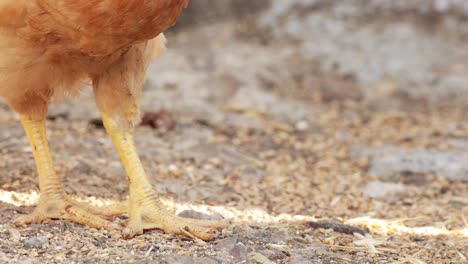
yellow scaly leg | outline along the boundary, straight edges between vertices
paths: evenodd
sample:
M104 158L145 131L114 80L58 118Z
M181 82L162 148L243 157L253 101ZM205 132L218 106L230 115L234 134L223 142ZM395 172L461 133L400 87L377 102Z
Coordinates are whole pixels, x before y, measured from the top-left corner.
M129 199L128 203L122 203L114 207L115 210L122 211L123 206L128 206L127 210L129 217L129 221L124 233L127 237L132 237L139 234L148 229L160 229L168 233L175 233L190 236L194 236L205 240L209 240L213 238L215 233L215 229L219 230L224 228L229 224L225 221L205 220L188 219L176 216L170 213L161 202L151 185L147 177L138 155L134 142L133 133L127 129L122 129L115 120L103 114L103 122L110 137L119 152L122 162L128 176L129 186Z
M89 205L84 204L74 200L66 194L61 185L59 177L56 175L46 135L45 120L36 121L24 116L20 117L23 126L31 145L38 172L40 192L40 196L38 204L34 211L31 214L18 216L13 222L18 226L30 224L37 224L42 222L47 219L64 219L96 228L105 228L115 230L120 230L119 226L108 221L98 216L99 210Z

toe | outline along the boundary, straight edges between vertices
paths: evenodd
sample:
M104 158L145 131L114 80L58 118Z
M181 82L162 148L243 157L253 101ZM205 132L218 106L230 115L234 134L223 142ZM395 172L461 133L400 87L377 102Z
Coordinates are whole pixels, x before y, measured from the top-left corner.
M187 226L179 230L179 234L187 236L193 239L196 238L203 239L201 240L207 241L212 240L216 234L216 230L211 228L207 228L196 226L192 226L192 228L191 228Z
M65 214L63 218L77 223L100 229L117 230L121 230L120 226L91 213L79 207L72 205L67 205L65 209Z
M62 219L67 220L92 227L99 229L117 230L121 230L120 226L100 217L97 213L98 209L86 204L77 201L67 196L59 198L43 199L40 200L38 205L31 214L18 216L13 222L15 225L20 226L31 224L39 224L47 219Z
M143 228L133 227L127 226L123 231L123 237L127 239L130 239L136 236L143 234Z
M120 202L108 205L109 206L104 206L98 209L99 212L97 213L103 216L110 217L120 216L128 213L129 203L128 201L123 201L121 202Z
M167 212L157 215L155 214L143 221L143 225L144 229L160 229L167 233L173 233L183 235L192 238L199 238L206 241L208 240L212 240L216 234L216 229L212 227L215 226L222 229L221 226L225 226L218 222L222 221L212 221L200 220L185 218L180 217L171 215Z
M221 230L229 226L230 222L231 221L225 220L200 220L194 219L190 221L196 225L204 227L211 228L218 230Z
M38 224L43 221L42 220L37 214L32 213L30 214L17 216L13 221L13 225L14 224L17 226L22 226L32 224Z

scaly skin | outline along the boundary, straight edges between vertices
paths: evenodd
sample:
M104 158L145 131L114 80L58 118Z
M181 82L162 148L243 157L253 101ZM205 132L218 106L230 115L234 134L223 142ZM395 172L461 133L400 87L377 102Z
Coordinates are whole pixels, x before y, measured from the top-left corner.
M40 194L39 204L31 214L18 216L13 222L18 226L30 224L37 224L49 219L63 219L100 229L103 228L113 230L121 230L119 226L101 217L98 209L74 200L66 194L61 185L60 180L56 175L46 136L45 120L36 121L21 115L21 121L25 130L31 145L36 163L39 178Z
M136 150L132 133L129 129L120 128L113 119L103 114L104 124L111 138L119 153L128 176L130 192L128 201L107 208L106 213L112 215L118 215L124 212L128 212L129 218L129 222L123 234L127 237L132 237L139 234L148 229L160 229L168 233L174 233L189 236L197 237L204 240L210 240L214 237L216 229L220 230L224 228L229 224L225 221L205 220L200 220L184 218L173 215L163 206L158 196L153 189L144 170Z
M46 136L45 120L35 121L22 115L21 120L33 150L33 154L36 162L39 177L40 195L39 203L32 213L15 218L14 223L19 226L30 224L38 224L48 219L63 219L100 229L121 230L120 226L111 222L105 218L126 214L130 217L127 226L123 231L125 237L130 238L143 233L144 230L153 229L160 229L168 233L174 233L206 240L212 240L216 231L225 228L229 223L225 221L201 220L184 218L173 215L163 206L150 184L136 151L132 133L118 127L113 119L104 116L103 120L107 130L120 155L128 176L130 191L129 200L99 209L75 200L66 194L55 171Z

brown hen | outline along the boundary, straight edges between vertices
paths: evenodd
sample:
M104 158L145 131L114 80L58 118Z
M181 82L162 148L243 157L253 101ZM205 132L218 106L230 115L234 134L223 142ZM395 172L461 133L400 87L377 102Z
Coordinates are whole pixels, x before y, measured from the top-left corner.
M162 32L174 24L190 0L0 0L0 96L18 113L32 147L39 177L40 197L38 205L32 213L18 217L14 222L18 225L39 223L47 219L64 219L97 228L120 229L118 225L109 221L107 217L128 214L129 220L123 234L129 237L140 234L147 229L161 229L167 232L194 236L207 240L213 238L214 230L225 228L226 222L187 219L172 215L164 208L146 176L135 147L133 137L133 128L139 117L139 98L148 65L165 47L165 39ZM129 185L129 200L124 202L100 209L76 201L66 194L55 171L49 149L45 131L45 123L49 104L54 100L79 91L86 80L93 84L96 102L102 114L104 124L112 141L118 150L128 177Z

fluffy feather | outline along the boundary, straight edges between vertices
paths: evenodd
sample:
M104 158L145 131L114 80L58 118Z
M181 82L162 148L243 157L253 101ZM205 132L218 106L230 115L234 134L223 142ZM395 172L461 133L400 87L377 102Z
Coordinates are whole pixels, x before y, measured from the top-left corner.
M165 41L162 32L175 23L183 8L188 4L188 0L49 0L0 0L0 95L19 113L36 119L43 118L47 112L47 107L50 101L68 94L75 94L83 85L85 81L90 80L94 83L98 98L101 93L97 90L105 83L117 89L130 89L132 94L138 96L140 87L144 80L146 69L154 55L164 49ZM125 110L119 104L120 96L108 96L108 99L96 100L108 112L129 116L123 119L136 120L135 102ZM110 89L109 93L116 93Z

